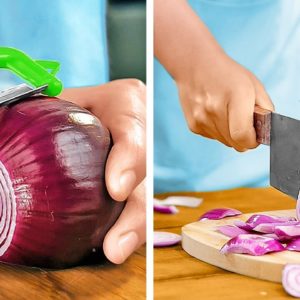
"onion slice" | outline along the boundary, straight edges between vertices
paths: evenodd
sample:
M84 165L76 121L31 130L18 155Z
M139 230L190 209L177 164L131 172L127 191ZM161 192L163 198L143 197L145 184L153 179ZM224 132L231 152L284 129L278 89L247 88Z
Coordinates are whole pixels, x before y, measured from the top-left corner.
M298 221L288 221L290 222L282 223L262 223L253 228L253 231L256 231L262 233L274 233L277 226L287 226L300 225L300 222Z
M282 283L285 290L289 295L300 298L300 265L298 264L286 264L283 270L282 277Z
M176 214L180 211L174 206L166 206L162 205L154 204L154 211L157 212L165 214Z
M208 211L202 215L200 216L199 221L202 220L215 220L222 219L226 217L230 217L238 215L240 215L243 213L238 210L230 208L217 208Z
M256 231L260 231L262 227L259 227L260 224L275 223L281 224L286 224L290 222L297 222L296 218L292 217L284 217L272 216L260 214L253 214L246 222L238 220L233 223L239 228L250 231L255 229L256 227ZM290 223L293 224L295 223Z
M233 225L222 225L217 227L217 231L218 231L223 234L227 236L232 238L237 236L241 234L245 234L249 233L247 231Z
M292 251L300 251L300 238L296 238L294 239L293 239L287 243L286 249Z
M154 203L153 207L154 211L162 214L173 214L173 215L178 213L179 211L176 206L172 205L172 206L159 205Z
M189 207L194 208L199 206L203 201L203 199L194 197L184 196L171 196L169 197L168 197L163 200L161 200L154 198L154 203L158 205L167 205L165 206L174 205L186 207Z
M280 238L285 238L296 237L300 236L300 225L290 225L288 226L276 226L274 231L276 235Z
M300 200L299 202L300 196L300 189L299 191L296 205L296 215L298 220L300 220Z
M247 254L255 256L260 256L270 252L276 252L284 250L284 248L281 243L276 240L272 238L258 235L254 234L241 234L229 240L220 250L222 254L234 253L238 253Z
M252 227L253 228L250 224L248 224L245 222L240 220L236 220L235 222L234 220L234 225L246 231L252 231Z
M181 240L181 236L177 234L168 232L154 231L154 247L167 247L172 246L178 244Z

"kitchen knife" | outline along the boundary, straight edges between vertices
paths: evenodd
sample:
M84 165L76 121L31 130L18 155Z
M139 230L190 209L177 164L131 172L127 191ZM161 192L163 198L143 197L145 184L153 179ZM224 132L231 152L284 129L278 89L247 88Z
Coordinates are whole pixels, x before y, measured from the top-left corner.
M298 196L300 187L300 121L263 109L259 107L255 107L254 118L254 125L257 136L257 141L262 144L270 145L270 182L271 186L298 200Z

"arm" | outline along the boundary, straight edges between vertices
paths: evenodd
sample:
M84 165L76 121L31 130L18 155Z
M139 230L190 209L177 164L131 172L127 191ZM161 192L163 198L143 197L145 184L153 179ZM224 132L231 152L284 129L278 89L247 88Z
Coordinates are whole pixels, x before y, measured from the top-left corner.
M100 86L76 88L65 89L60 96L61 98L75 103L89 110L97 116L106 127L110 130L114 144L107 160L105 177L108 190L112 198L118 201L122 201L127 200L126 206L118 220L105 237L103 248L108 259L115 263L121 263L135 250L145 242L146 212L145 191L144 180L146 172L146 120L145 85L137 80L131 79L125 79L123 80L117 80Z
M263 86L253 74L230 58L223 50L214 38L205 25L190 7L186 0L155 0L154 17L154 40L155 44L154 49L156 56L175 80L178 88L181 104L190 130L206 137L216 139L239 151L243 151L257 146L255 131L253 125L253 114L255 104L270 110L275 109Z

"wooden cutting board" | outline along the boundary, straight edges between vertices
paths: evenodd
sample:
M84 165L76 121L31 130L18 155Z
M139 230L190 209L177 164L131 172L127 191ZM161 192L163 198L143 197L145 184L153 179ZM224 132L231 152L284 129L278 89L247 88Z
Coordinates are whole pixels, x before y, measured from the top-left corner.
M227 218L220 220L207 220L188 224L182 227L182 246L184 250L192 256L198 258L198 259L226 270L245 275L275 282L281 282L281 276L284 265L288 263L300 263L300 252L286 251L276 253L272 253L262 256L253 256L242 254L230 254L226 255L219 253L221 248L230 238L216 231L217 226L234 224L232 223L236 220L241 220L246 221L253 213ZM295 216L295 210L280 210L276 211L263 212L261 213L277 216Z

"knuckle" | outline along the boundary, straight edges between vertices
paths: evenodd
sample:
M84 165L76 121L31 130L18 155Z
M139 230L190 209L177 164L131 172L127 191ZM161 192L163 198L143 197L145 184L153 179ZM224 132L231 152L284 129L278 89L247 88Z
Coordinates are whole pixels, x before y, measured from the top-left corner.
M141 80L132 78L133 79L127 79L128 86L132 89L143 95L146 93L146 85Z
M238 129L231 132L231 137L233 141L240 142L246 142L249 138L249 132L248 130Z
M191 116L187 118L187 123L190 130L191 131L194 133L200 134L204 124L203 123L203 113L198 110L194 110L191 115Z
M211 98L208 98L206 102L206 111L210 114L214 114L218 112L219 111L218 102Z

